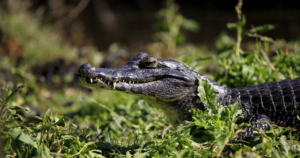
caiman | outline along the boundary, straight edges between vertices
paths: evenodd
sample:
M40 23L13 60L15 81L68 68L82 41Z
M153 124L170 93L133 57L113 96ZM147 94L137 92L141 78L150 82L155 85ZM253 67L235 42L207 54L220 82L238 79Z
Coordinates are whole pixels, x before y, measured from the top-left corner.
M197 94L198 84L198 80L207 80L210 85L214 88L216 96L220 101L220 105L227 106L237 102L244 118L250 120L253 127L258 128L264 131L270 128L271 121L275 122L277 125L285 127L289 126L296 127L299 123L298 117L300 109L300 78L289 80L285 80L278 82L274 82L239 88L230 89L208 79L209 78L198 73L190 67L174 60L156 58L143 52L135 56L133 59L123 66L110 68L96 68L87 63L80 66L77 73L80 80L84 85L88 86L134 94L142 97L162 110L174 127L178 126L183 120L192 120L190 109L197 109L204 110L209 107L203 104ZM252 128L248 128L245 133L244 138L252 137L254 134Z

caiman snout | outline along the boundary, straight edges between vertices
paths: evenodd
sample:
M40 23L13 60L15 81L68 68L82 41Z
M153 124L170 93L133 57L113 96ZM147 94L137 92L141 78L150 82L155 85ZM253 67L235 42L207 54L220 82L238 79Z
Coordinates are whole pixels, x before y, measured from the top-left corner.
M89 63L86 63L82 64L79 68L77 72L77 75L88 74L90 73L88 71L92 68L93 68L92 65L88 64Z
M78 70L79 71L86 69L88 69L92 67L93 66L88 63L85 63L81 65Z

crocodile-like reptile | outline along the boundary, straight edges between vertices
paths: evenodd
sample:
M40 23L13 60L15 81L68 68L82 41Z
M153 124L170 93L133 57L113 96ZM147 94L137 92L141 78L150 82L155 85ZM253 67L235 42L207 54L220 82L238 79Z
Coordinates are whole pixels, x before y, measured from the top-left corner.
M93 67L89 64L84 64L80 66L77 73L80 80L84 85L123 92L141 96L151 103L160 108L166 114L172 125L176 127L184 120L191 120L190 109L199 109L204 110L208 107L203 104L197 94L198 80L207 80L214 89L216 95L220 100L220 104L226 106L238 102L244 118L248 119L252 118L251 122L255 128L258 128L264 131L268 129L271 121L275 122L278 126L289 126L296 127L299 123L298 117L300 109L300 78L292 80L285 80L278 82L274 82L239 88L230 89L210 80L205 76L199 74L190 67L174 60L156 58L143 52L137 55L130 61L126 65L112 68L97 68ZM250 127L246 133L248 138L254 135Z

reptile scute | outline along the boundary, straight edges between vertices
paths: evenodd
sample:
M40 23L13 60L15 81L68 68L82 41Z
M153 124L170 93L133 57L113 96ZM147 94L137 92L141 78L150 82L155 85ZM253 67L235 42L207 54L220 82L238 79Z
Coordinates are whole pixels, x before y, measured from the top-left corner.
M285 80L278 82L273 82L251 86L239 88L229 89L226 95L220 98L220 104L226 106L238 102L240 107L243 111L242 115L246 118L250 118L254 115L262 114L267 116L274 122L278 125L286 127L287 126L296 126L299 124L299 120L297 119L297 115L299 115L300 107L300 78L297 78L293 80Z

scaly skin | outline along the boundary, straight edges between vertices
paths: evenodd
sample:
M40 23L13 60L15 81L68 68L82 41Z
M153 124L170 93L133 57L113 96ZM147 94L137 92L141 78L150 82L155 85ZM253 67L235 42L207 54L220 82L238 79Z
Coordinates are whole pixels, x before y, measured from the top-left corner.
M242 116L247 119L253 118L251 123L256 127L263 130L267 130L272 120L280 126L297 126L299 122L297 118L300 108L298 104L300 101L300 78L292 80L286 80L279 82L274 82L252 86L233 89L229 89L214 82L209 80L206 76L202 76L188 66L174 60L156 58L147 54L142 52L137 55L124 66L112 68L97 68L93 67L89 64L83 64L78 70L78 77L83 84L90 87L94 87L123 92L141 96L154 105L160 108L166 115L174 127L178 126L183 120L191 120L190 109L198 109L205 110L207 107L201 101L197 94L198 80L207 80L212 87L214 87L216 96L220 99L220 104L226 106L238 102L239 108L243 110ZM247 131L244 138L253 136L252 128L251 132ZM262 121L262 123L256 123Z

